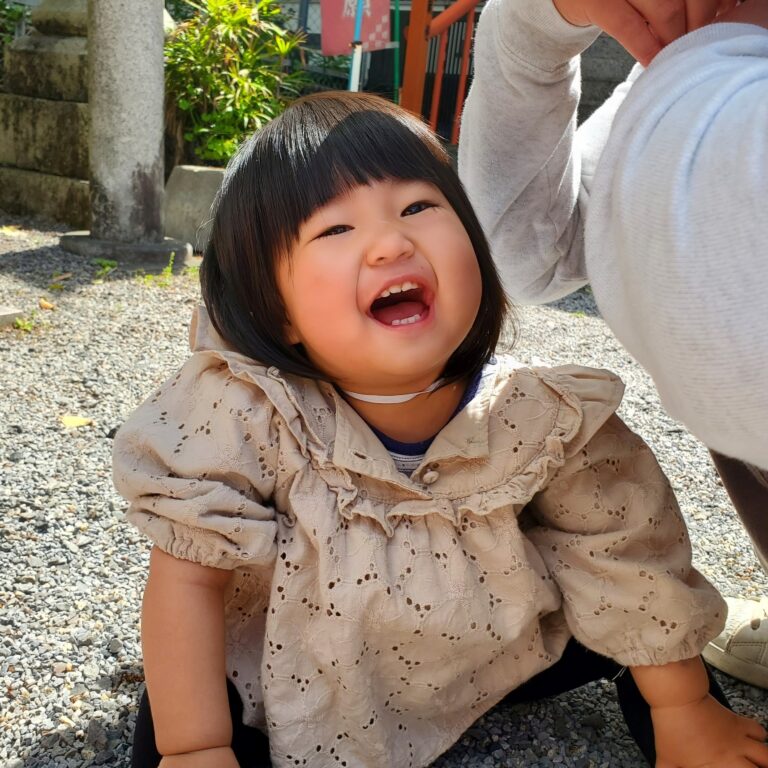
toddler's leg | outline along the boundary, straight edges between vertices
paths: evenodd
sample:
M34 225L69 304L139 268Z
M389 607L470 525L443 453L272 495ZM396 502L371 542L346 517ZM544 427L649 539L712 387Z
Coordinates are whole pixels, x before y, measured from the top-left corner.
M233 725L233 735L232 748L242 768L271 768L268 739L262 732L257 729L243 725L242 720L243 704L234 686L228 679L227 683L229 702ZM145 692L140 703L134 736L132 763L132 768L157 768L162 757L156 749L154 728L148 696Z
M612 660L591 651L573 639L567 645L562 657L556 664L540 673L507 695L504 700L504 704L517 704L554 696L580 687L595 680L612 679L622 671L622 667Z

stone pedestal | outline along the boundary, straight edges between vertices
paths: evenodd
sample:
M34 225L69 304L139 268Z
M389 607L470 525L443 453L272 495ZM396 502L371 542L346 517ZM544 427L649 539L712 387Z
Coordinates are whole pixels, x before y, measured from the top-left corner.
M162 0L88 0L89 59L88 68L89 115L89 168L91 215L90 235L75 233L61 239L62 248L90 255L119 253L134 260L167 261L171 253L184 259L191 251L190 246L175 241L167 242L163 236L163 208L164 66L163 62L164 12Z
M23 214L36 213L77 226L86 226L88 219L88 128L86 58L87 0L45 0L31 11L32 29L30 34L16 39L6 47L4 80L7 93L0 94L0 208Z
M212 226L211 208L224 179L224 169L198 166L178 165L173 170L166 185L164 206L165 210L165 229L167 236L193 244L195 252L203 252L209 239Z

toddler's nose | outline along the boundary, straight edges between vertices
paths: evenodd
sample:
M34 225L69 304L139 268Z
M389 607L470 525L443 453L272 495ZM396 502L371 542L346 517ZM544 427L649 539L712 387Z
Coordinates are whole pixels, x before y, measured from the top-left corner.
M391 229L374 238L366 253L367 262L371 267L391 263L403 259L411 257L415 251L414 242L398 229Z

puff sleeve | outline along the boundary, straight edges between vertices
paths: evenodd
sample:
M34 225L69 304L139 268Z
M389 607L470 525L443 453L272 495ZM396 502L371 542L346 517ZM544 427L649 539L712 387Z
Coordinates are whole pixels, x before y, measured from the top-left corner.
M266 503L273 495L279 444L273 426L273 406L257 387L233 377L225 363L209 354L196 354L153 396L143 403L116 435L113 456L113 480L118 491L129 503L127 516L156 546L175 557L222 569L269 564L276 557L276 532L275 511Z
M615 415L610 416L586 439L572 449L548 486L533 498L530 509L539 524L528 532L562 593L565 618L575 638L589 648L629 666L660 665L696 656L721 630L726 616L725 603L713 587L692 567L690 542L673 490L647 445Z

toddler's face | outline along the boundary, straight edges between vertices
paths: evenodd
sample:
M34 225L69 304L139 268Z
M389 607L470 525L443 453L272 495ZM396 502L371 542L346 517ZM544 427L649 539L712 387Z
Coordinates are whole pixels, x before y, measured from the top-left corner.
M301 228L294 250L278 266L278 283L290 322L286 333L291 343L302 343L312 362L342 388L363 393L386 394L414 391L431 383L468 333L478 312L481 293L481 276L472 244L457 214L435 186L421 181L385 181L357 187L318 210Z

